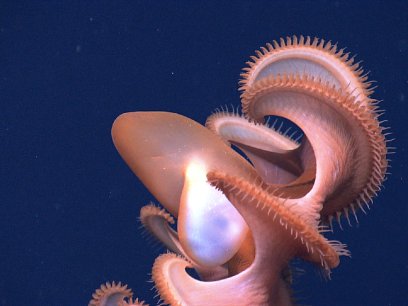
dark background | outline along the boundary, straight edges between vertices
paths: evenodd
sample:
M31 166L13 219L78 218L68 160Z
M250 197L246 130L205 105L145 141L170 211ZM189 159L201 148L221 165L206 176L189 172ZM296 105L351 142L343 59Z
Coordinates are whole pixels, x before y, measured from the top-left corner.
M116 116L126 111L157 110L177 112L203 123L216 107L227 104L239 105L237 83L241 69L257 48L274 39L295 34L309 35L333 40L357 56L378 86L374 97L381 100L397 151L392 157L392 173L367 216L359 215L360 223L335 234L336 238L349 245L353 257L343 259L340 267L334 270L330 281L325 281L307 265L301 265L307 272L296 278L296 293L301 304L316 305L408 305L407 202L405 194L408 188L407 181L408 116L407 97L408 5L405 1L129 1L1 1L0 6L0 247L0 305L86 305L95 289L104 281L121 280L134 289L136 295L155 305L154 293L148 280L153 261L163 250L142 238L138 216L140 207L153 199L120 158L111 142L110 127Z

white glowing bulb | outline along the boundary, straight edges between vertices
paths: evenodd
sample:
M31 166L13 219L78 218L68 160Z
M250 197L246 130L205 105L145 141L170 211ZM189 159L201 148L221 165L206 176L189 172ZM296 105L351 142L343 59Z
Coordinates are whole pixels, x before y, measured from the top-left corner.
M238 250L246 234L247 228L246 224L242 217L221 191L216 189L208 183L206 178L207 170L204 163L196 160L190 163L187 168L185 174L185 180L182 193L181 200L178 224L178 229L180 236L180 241L188 256L201 265L210 266L215 266L223 264L229 260Z

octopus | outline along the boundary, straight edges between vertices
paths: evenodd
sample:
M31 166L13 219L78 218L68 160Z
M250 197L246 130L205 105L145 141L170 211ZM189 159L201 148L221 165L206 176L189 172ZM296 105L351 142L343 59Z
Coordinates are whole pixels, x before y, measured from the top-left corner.
M325 238L324 233L333 230L333 221L340 223L344 219L350 224L353 216L358 223L357 213L369 207L383 184L388 164L386 130L379 118L382 114L378 106L378 101L370 97L373 92L372 84L358 62L336 44L320 39L294 35L267 45L256 51L241 74L240 86L242 115L239 111L219 110L212 114L203 125L179 114L159 111L124 113L116 119L112 128L113 142L125 162L161 205L149 204L141 208L140 219L144 227L169 250L155 260L152 270L152 277L162 304L177 305L268 305L289 306L295 303L291 286L292 278L291 263L294 258L299 258L320 268L327 277L340 264L340 257L350 255L345 244ZM90 306L123 305L147 305L133 297L126 285L108 282L94 293ZM297 138L266 122L270 117L286 119L303 131L302 138ZM195 278L187 271L192 269L196 272Z

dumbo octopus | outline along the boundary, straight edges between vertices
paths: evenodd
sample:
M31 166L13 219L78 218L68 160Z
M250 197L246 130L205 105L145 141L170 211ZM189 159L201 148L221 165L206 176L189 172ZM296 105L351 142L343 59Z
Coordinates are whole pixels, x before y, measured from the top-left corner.
M333 218L339 221L344 216L349 223L351 214L357 219L357 211L367 208L382 185L387 169L387 143L385 129L379 121L378 101L370 97L373 91L371 85L359 64L335 44L316 38L292 36L262 47L244 69L240 83L243 116L237 111L218 111L209 117L205 126L176 113L160 112L134 112L120 115L113 124L112 135L116 148L129 167L164 208L150 204L141 208L140 219L145 228L170 250L156 259L152 269L152 278L162 303L172 305L234 305L293 305L290 262L296 257L320 267L326 274L339 265L339 257L350 255L345 245L337 241L330 241L323 236L324 231L332 229ZM131 291L125 284L108 282L95 292L89 306L123 305L147 305L137 299L133 301ZM300 140L266 124L265 117L285 118L301 129L304 135ZM185 269L194 269L198 277L191 276Z

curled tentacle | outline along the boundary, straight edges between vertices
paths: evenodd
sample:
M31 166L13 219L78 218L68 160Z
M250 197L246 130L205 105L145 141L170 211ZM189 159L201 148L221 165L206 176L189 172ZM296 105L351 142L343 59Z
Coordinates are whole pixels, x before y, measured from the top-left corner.
M277 77L271 76L256 83L244 93L243 102L244 113L255 120L262 120L265 115L276 115L284 117L299 125L312 146L316 160L316 177L313 187L308 196L313 202L321 204L315 206L321 214L324 221L338 212L350 207L367 203L376 193L382 184L387 166L385 138L375 114L364 105L357 102L353 96L346 96L339 90L328 87L320 82L306 76L302 77Z
M127 300L132 298L132 293L131 289L127 288L127 285L122 285L121 282L117 283L113 282L107 282L104 284L102 284L100 288L96 290L92 296L92 300L89 302L89 306L115 306L119 305ZM143 305L142 303L138 305Z

